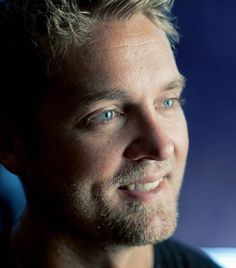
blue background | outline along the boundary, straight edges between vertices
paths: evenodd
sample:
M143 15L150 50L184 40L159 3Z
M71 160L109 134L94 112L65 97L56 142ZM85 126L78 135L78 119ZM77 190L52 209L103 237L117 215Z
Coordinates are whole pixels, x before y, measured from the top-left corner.
M187 168L180 203L180 216L179 226L175 236L194 245L205 246L236 246L236 127L236 7L236 0L177 0L174 9L174 13L178 18L178 24L182 35L181 42L177 47L177 60L180 70L187 78L187 87L185 92L186 102L185 110L189 126L191 143Z
M177 0L174 9L174 13L178 18L178 23L182 37L181 42L177 47L176 54L177 62L181 71L187 77L187 85L184 96L186 101L185 111L189 125L190 137L191 142L188 163L180 203L180 215L179 224L175 236L180 239L196 246L236 246L236 150L236 56L236 0ZM4 219L0 217L0 229L6 229L8 224L15 221L25 203L19 184L14 177L5 177L0 168L0 211L6 208L10 211Z

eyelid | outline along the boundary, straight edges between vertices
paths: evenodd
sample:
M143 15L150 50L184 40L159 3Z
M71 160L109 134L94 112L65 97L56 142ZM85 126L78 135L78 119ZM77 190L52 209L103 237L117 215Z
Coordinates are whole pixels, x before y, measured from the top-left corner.
M90 123L93 124L93 123L96 124L96 123L97 122L92 122L92 119L95 118L99 116L103 113L111 111L115 113L117 114L115 115L120 115L124 114L121 109L120 109L116 106L112 106L114 107L107 107L102 109L96 110L96 111L89 114L82 119L82 121L83 121L85 125L89 125ZM97 124L102 124L102 122L100 123L98 122ZM107 124L109 121L108 119ZM109 120L112 121L112 120L113 119ZM105 122L105 121L103 122L104 124Z
M97 117L101 116L106 113L111 112L115 113L118 112L114 109L107 109L105 110L104 110L95 114L95 115L89 117L87 120L91 122L92 121L94 120L95 122L96 118L99 118Z
M179 97L173 97L165 99L164 102L169 100L173 100L174 103L173 106L176 105L176 101L179 106L183 106L184 104L184 100L181 96Z
M88 118L100 113L104 112L105 111L119 109L117 105L112 104L110 105L104 106L102 106L98 105L100 106L90 107L88 108L83 111L83 115L81 117L82 122L85 118Z
M179 99L181 95L180 92L174 91L175 90L171 91L168 91L164 93L158 97L157 98L155 101L155 102L157 105L157 106L161 104L167 100L172 99Z

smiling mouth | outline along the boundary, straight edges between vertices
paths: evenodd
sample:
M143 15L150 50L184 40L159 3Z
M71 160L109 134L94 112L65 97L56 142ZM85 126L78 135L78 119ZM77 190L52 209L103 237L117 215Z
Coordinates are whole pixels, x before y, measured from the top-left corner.
M163 181L164 177L162 177L162 178L158 180L153 182L141 183L136 183L120 187L121 190L133 191L140 192L148 192L153 190L157 188L162 181Z

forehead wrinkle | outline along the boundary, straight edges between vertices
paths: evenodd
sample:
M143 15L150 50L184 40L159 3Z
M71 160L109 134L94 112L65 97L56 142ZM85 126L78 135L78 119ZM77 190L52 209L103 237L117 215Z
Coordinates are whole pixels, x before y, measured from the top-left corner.
M118 43L123 43L122 47L137 47L142 46L149 43L157 44L158 40L161 36L165 39L167 44L170 45L167 37L163 30L161 29L146 17L145 15L140 14L136 15L127 21L110 21L109 24L104 22L97 25L96 30L95 28L94 35L93 44L95 43L97 47L108 49L110 45L115 44L115 46L110 46L113 48L120 47ZM139 25L135 22L134 18L139 18ZM109 43L111 43L106 46L103 45ZM119 29L123 29L122 31L118 31ZM143 26L139 27L141 23ZM150 42L146 42L147 39Z
M147 47L152 46L157 44L157 41L152 41L154 42L146 42L142 44L129 44L125 45L124 43L124 45L110 46L104 46L104 45L99 48L102 50L109 50L116 49L131 48L136 48L145 47L143 48Z
M120 32L117 33L113 32L109 35L105 34L101 35L102 36L95 37L94 42L96 39L96 47L102 49L106 49L124 47L139 47L152 45L156 46L159 42L159 38L163 38L168 46L170 47L170 44L164 32L160 29L156 27L154 31L148 32L144 31L146 32L141 31L134 34L126 33L126 35L123 31L120 35ZM118 30L113 30L116 31Z

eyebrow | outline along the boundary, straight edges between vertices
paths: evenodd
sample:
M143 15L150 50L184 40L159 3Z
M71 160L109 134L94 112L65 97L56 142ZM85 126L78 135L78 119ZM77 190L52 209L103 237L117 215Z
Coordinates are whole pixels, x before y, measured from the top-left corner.
M80 107L87 106L88 106L95 102L110 100L118 100L122 101L126 100L130 100L133 98L123 89L119 88L116 88L112 89L107 89L99 90L91 92L80 100L79 103ZM184 76L180 74L179 78L176 79L167 84L163 89L168 91L171 90L178 88L182 90L184 89L186 84L186 80Z
M114 88L116 89L105 89L97 91L92 92L87 95L79 101L79 105L83 106L87 106L95 102L106 100L124 100L131 99L131 96L128 94L123 90L119 88Z
M166 88L167 90L171 90L176 88L180 88L182 90L185 88L186 84L186 78L182 75L180 75L179 78L169 83Z

